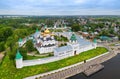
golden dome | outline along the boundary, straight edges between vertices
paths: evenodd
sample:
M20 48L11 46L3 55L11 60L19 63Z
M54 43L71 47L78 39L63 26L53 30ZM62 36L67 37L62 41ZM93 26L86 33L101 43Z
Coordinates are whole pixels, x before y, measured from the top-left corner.
M45 34L49 34L50 32L47 28L44 32Z
M52 36L53 34L51 35L51 32L49 31L49 29L44 30L44 32L41 33L42 36L46 37L47 35L51 35Z

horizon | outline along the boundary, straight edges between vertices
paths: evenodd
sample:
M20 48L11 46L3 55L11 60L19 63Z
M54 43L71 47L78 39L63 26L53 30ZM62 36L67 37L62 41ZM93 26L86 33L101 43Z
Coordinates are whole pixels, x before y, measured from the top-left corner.
M3 14L0 14L0 16L120 16L120 15L26 15L14 14L16 15L12 14L5 14L7 15Z

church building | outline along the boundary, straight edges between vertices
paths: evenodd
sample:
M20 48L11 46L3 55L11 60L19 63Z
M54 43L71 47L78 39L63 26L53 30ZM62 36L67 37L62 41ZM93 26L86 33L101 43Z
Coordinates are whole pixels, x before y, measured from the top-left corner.
M57 43L54 38L54 34L52 33L47 29L45 29L44 32L41 32L38 37L38 34L36 40L35 38L36 43L35 41L35 46L41 55L42 52L43 53L48 53L53 52L53 49L57 47L57 44L55 43Z

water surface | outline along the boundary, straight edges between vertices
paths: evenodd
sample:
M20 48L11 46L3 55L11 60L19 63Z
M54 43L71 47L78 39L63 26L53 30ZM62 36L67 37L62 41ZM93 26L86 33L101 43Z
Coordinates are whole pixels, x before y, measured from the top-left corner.
M83 74L78 74L74 76L67 78L68 79L120 79L120 54L118 54L118 55L111 59L103 63L101 63L105 66L104 69L94 74L89 77L87 77Z

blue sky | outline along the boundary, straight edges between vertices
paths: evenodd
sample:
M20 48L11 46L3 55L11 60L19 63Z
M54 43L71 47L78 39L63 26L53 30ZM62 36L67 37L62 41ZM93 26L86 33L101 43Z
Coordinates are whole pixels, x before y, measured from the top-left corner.
M22 15L120 15L120 1L118 0L0 0L0 14L11 14L15 15L13 14Z

